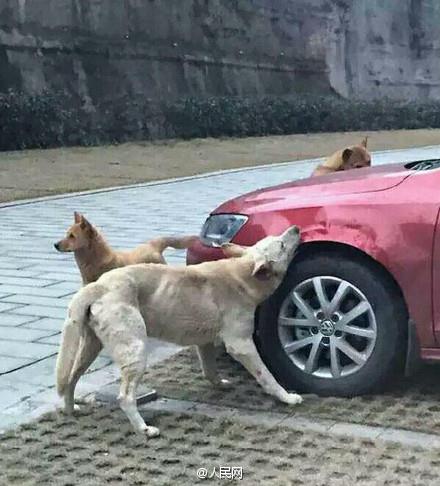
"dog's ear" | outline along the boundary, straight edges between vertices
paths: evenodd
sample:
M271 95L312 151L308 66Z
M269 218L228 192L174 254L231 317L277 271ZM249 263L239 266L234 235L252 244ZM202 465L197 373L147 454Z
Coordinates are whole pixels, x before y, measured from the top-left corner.
M256 261L252 274L252 276L253 276L259 280L269 280L273 275L273 267L271 262L261 258Z
M81 216L80 226L81 228L82 229L89 231L92 235L95 231L95 230L92 224L82 215Z
M366 137L361 141L361 145L365 148L367 148L368 136L364 136Z
M82 215L78 212L74 211L74 223L76 224L81 223Z
M349 148L347 148L343 150L342 157L344 164L347 163L352 154L353 154L353 150Z
M246 248L242 246L232 243L225 243L221 245L221 248L225 256L229 258L239 257L243 255L246 251Z

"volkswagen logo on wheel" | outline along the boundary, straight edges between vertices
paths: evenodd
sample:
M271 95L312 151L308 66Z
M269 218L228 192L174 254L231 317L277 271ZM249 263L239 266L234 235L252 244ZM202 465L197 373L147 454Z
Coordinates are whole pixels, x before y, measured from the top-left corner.
M334 324L329 320L325 320L320 324L320 328L319 329L322 335L327 336L331 336L334 334L335 328Z

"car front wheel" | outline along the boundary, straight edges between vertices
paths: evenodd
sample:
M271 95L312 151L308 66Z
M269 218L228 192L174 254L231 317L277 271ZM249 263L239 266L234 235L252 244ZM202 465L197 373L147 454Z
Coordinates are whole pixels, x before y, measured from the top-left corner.
M275 376L287 388L324 395L351 396L376 391L388 381L402 364L404 359L407 321L405 306L399 293L390 279L366 259L331 252L324 255L310 255L294 261L283 283L272 297L261 306L258 316L256 340L264 360Z

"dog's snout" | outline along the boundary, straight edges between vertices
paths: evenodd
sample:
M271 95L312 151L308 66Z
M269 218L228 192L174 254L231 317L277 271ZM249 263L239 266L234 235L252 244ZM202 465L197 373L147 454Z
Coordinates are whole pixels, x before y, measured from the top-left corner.
M298 226L294 225L293 225L285 232L291 237L299 237L300 233L300 230Z
M57 242L55 243L54 244L54 248L59 251L60 249L60 244L61 243Z

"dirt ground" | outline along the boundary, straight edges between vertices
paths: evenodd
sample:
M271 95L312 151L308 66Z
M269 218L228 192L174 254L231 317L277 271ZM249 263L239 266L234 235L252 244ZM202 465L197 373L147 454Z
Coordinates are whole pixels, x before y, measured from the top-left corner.
M333 133L229 139L197 139L189 141L173 140L168 141L128 143L115 146L60 148L45 150L31 150L15 152L0 152L0 202L67 192L101 188L197 174L211 171L326 156L340 148L360 141L365 135L369 135L369 147L371 151L440 144L440 129L432 130L405 130L393 131Z

